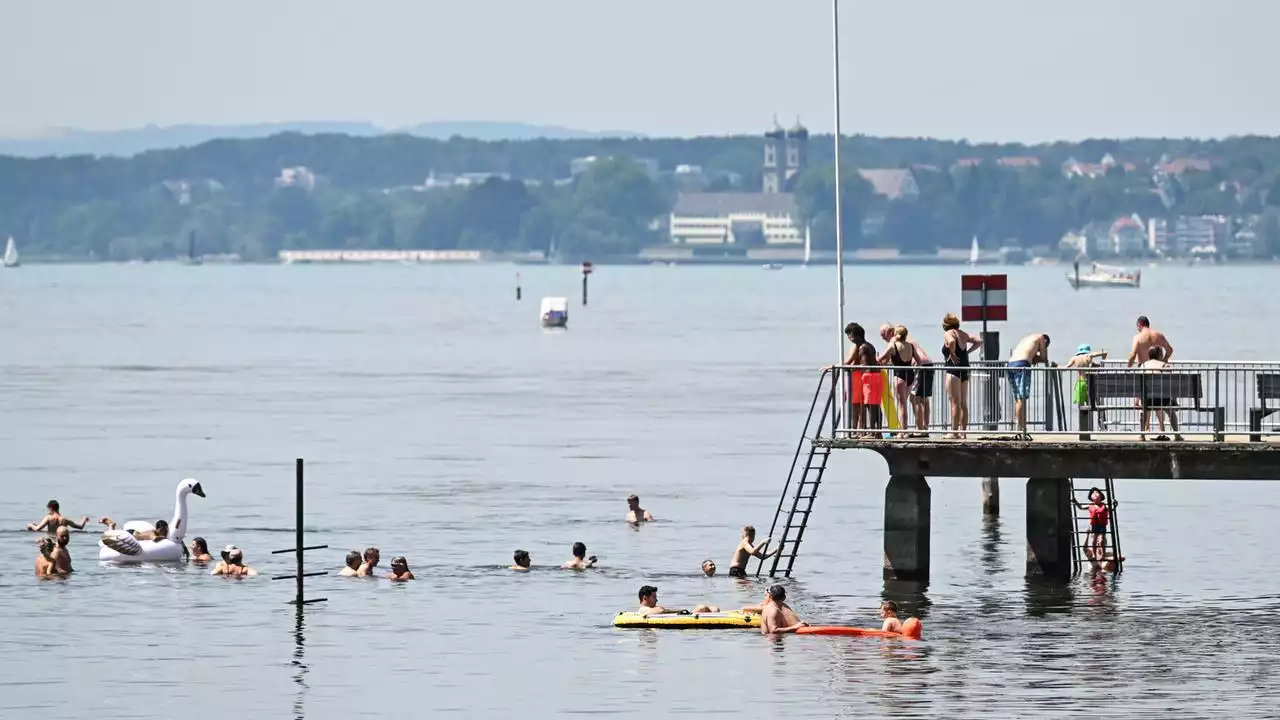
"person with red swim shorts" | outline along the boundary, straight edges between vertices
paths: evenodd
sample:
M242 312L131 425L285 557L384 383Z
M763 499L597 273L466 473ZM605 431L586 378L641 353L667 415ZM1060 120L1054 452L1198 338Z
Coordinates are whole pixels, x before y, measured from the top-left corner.
M879 370L870 369L876 366L876 352L874 346L866 340L865 329L857 323L849 323L844 330L852 345L844 365L862 367L867 369L852 371L849 385L850 403L853 407L851 418L851 425L854 430L878 431L882 426L880 405L883 389L883 378ZM872 431L861 435L866 436L877 434Z

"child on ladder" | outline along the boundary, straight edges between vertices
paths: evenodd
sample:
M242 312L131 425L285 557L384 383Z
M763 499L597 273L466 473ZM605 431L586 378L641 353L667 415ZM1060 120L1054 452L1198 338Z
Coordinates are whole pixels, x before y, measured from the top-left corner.
M1077 507L1083 510L1087 509L1089 513L1090 529L1086 539L1084 554L1096 567L1106 560L1106 539L1109 522L1110 509L1107 504L1104 492L1095 486L1090 489L1089 496L1090 504L1086 505L1076 502Z

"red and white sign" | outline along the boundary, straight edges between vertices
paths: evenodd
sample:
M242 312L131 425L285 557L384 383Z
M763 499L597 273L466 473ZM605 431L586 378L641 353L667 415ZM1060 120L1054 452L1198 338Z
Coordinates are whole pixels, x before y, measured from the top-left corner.
M962 309L961 320L966 321L1007 321L1007 275L962 275Z
M592 273L593 269L593 264L590 262L582 262L581 266L581 270L583 275L588 275Z

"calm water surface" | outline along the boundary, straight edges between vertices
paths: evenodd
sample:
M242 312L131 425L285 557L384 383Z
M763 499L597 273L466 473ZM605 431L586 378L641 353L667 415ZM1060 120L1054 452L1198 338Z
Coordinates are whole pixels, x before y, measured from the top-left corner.
M1273 552L1280 487L1264 483L1119 482L1127 567L1122 577L1040 588L1024 581L1023 482L1005 479L1002 520L984 524L976 481L933 480L932 582L923 594L901 595L881 581L882 460L867 452L837 454L789 588L793 605L811 622L870 625L886 590L925 619L923 643L796 637L772 641L750 632L619 631L608 624L645 583L657 584L665 603L739 605L757 601L764 583L699 576L704 557L726 568L741 524L768 528L820 366L835 355L833 269L604 267L593 277L590 308L573 307L569 332L543 332L535 321L539 296L578 294L574 268L522 268L525 302L514 302L514 267L300 267L32 266L0 274L0 547L0 594L11 620L0 653L0 717L82 718L88 713L200 718L338 718L451 713L479 717L536 717L570 713L940 717L1275 717L1280 597ZM1063 350L1083 341L1124 352L1139 312L1169 334L1183 359L1280 358L1280 339L1229 340L1278 320L1268 293L1279 276L1274 268L1148 268L1142 291L1071 292L1058 268L1010 268L1011 320L1004 336L1047 330ZM309 608L299 626L288 581L224 581L195 568L99 568L92 533L73 537L77 574L65 583L33 579L34 536L20 531L55 496L68 514L151 520L171 515L173 485L186 474L201 479L209 497L191 500L191 534L240 546L265 575L290 572L291 559L268 552L293 546L293 458L308 459L308 542L331 546L309 557L310 569L339 569L345 550L373 545L408 557L420 580L407 586L322 576L307 587L329 601ZM958 302L959 268L850 268L849 319L905 322L929 348L940 344L939 319ZM602 568L584 575L553 570L580 539ZM621 521L631 491L660 519L636 531ZM536 571L521 577L502 570L516 547L531 551Z

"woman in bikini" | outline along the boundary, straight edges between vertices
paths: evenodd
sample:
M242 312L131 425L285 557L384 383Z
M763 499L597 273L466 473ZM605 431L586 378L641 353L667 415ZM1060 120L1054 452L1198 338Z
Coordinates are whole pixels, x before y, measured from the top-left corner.
M983 342L960 329L960 320L953 314L949 313L943 318L944 340L943 353L946 367L945 388L949 400L951 425L952 432L946 436L952 439L961 439L969 422L968 392L969 380L969 355L971 351L981 346Z

